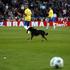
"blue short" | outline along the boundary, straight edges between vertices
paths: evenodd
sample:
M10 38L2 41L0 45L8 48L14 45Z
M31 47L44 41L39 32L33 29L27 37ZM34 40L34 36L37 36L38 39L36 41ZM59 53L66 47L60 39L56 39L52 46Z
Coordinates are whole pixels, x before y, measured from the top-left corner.
M48 18L48 22L56 22L56 17L51 17L53 18Z
M24 21L24 26L29 26L30 25L30 21Z

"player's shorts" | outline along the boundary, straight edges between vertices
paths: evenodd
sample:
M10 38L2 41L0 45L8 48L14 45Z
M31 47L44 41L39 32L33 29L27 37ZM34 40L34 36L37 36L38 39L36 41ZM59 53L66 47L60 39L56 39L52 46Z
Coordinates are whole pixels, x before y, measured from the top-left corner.
M30 21L24 21L24 26L29 26L30 25Z
M53 18L48 18L48 22L56 22L56 17L51 17Z

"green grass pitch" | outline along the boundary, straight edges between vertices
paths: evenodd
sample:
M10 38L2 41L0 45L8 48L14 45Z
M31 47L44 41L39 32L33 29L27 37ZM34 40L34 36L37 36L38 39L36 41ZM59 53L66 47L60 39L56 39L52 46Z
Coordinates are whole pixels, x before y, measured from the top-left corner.
M31 35L27 35L26 32L26 30L22 27L0 27L0 70L52 70L49 65L50 59L55 56L59 56L63 58L64 60L64 68L60 69L63 70L69 70L70 68L70 27L66 27L56 28L56 30L50 30L52 29L47 30L43 27L39 29L44 29L45 31L49 33L49 35L47 37L48 40L47 41L43 40L45 41L41 41L41 37L40 36L38 37L34 37L33 40L27 40L27 37Z

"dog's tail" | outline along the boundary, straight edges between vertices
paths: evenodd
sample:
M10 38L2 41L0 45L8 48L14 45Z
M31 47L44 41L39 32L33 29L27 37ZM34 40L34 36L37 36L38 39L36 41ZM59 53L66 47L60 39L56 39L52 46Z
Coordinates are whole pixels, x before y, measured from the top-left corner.
M45 33L46 37L48 34L49 33Z

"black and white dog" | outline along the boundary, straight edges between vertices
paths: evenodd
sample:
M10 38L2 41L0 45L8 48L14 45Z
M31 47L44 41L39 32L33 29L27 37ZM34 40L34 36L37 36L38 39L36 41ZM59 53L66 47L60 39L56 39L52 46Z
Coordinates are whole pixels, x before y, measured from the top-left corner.
M46 32L42 30L38 30L33 27L29 27L27 30L27 34L29 30L31 34L31 41L33 37L36 36L41 35L43 39L44 38L46 40L48 39L44 36L47 36L49 34L47 33Z

